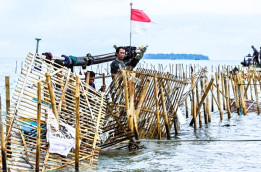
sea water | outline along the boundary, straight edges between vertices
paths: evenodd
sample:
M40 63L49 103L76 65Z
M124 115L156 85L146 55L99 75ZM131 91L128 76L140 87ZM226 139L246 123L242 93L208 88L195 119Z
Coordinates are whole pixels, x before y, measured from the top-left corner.
M148 148L137 150L111 150L101 151L97 168L92 171L261 171L261 129L260 125L261 121L261 116L254 113L250 113L245 116L232 113L228 120L226 111L224 111L223 121L220 121L218 108L215 108L211 115L213 121L207 125L203 123L203 127L195 131L193 127L189 126L192 117L186 119L185 123L180 125L179 133L175 136L173 130L171 136L171 141L164 138L160 141L152 139L144 139L140 142ZM24 58L0 58L0 89L2 104L2 113L5 118L5 76L10 76L11 97L13 94L17 80L21 71L21 65ZM202 66L206 66L211 70L212 64L215 72L218 64L235 66L240 64L240 61L208 60L209 61L198 60L194 61L188 60L141 60L141 66L158 69L158 64L162 64L167 72L169 64L197 64ZM101 81L96 79L96 88L100 87ZM87 167L81 167L81 171L90 171ZM108 86L111 80L109 77L105 83ZM61 170L63 171L74 171L73 167L72 169ZM184 107L181 107L184 116L185 118ZM103 67L108 66L104 63ZM95 66L91 68L94 70Z

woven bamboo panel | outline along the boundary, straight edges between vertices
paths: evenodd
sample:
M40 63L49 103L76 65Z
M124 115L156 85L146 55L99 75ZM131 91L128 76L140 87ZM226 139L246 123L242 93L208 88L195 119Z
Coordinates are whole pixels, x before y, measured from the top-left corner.
M74 165L75 159L74 149L72 149L66 157L58 154L49 153L49 145L46 139L46 130L47 110L55 107L58 115L58 121L65 123L75 128L76 122L75 113L76 105L75 101L76 83L76 76L67 68L60 66L37 55L29 54L26 59L12 99L10 111L7 117L7 126L9 129L6 139L7 149L7 164L9 169L26 170L34 170L36 162L36 145L37 139L36 134L37 128L37 82L41 82L41 129L40 162L40 170L43 171L57 169ZM79 159L81 164L93 167L97 163L100 147L96 145L100 143L99 135L101 132L101 126L103 126L106 109L106 101L103 95L84 83L80 81L80 100L79 107L80 119L80 139L81 141L79 155ZM52 106L50 95L51 93L48 84L50 84L53 90L54 100L55 103ZM50 83L46 83L46 72L50 73Z
M174 78L174 75L168 73L164 73L153 70L139 68L135 71L123 71L114 79L106 93L107 98L109 99L108 112L105 117L106 123L103 129L108 139L102 144L102 148L113 147L111 146L117 147L116 145L120 143L127 142L134 143L135 148L139 148L138 141L139 138L160 138L170 132L171 128L176 121L176 113L177 109L180 104L184 89L189 83L185 80Z

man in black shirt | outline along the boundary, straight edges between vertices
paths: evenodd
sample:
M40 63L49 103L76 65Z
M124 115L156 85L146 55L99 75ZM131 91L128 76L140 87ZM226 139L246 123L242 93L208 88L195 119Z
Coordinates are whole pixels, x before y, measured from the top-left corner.
M112 79L115 77L118 71L118 69L124 69L126 67L123 61L123 60L125 56L125 49L122 47L118 47L116 50L116 56L117 56L115 60L111 63L111 75Z

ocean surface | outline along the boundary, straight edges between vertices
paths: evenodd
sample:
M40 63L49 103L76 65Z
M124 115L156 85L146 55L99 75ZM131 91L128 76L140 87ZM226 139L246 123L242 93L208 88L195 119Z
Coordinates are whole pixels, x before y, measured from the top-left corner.
M136 150L111 150L101 151L97 168L91 171L251 171L261 171L261 116L250 112L247 116L235 114L231 114L232 118L228 120L226 111L224 111L224 120L220 121L219 116L219 112L216 107L212 113L212 122L208 124L203 124L203 127L195 131L194 128L189 126L191 118L185 119L185 123L180 125L179 135L175 136L172 131L171 141L164 138L160 141L151 139L141 140L141 143L147 147L146 149ZM2 104L2 113L5 118L5 76L10 76L11 96L14 90L16 82L21 70L22 62L26 56L18 58L0 58L0 89ZM209 61L198 60L194 61L188 60L141 60L140 65L143 67L158 69L166 71L173 70L170 66L177 64L182 64L185 66L190 64L203 66L207 66L210 72L213 65L214 72L218 65L228 65L235 66L240 64L240 61L208 60ZM102 64L104 65L88 67L88 70L106 72L108 64ZM81 171L90 171L87 167L81 167ZM96 80L97 88L101 84L101 80ZM109 85L111 79L107 78L105 83ZM185 118L184 108L181 107L184 118ZM74 169L67 169L61 171L74 171Z

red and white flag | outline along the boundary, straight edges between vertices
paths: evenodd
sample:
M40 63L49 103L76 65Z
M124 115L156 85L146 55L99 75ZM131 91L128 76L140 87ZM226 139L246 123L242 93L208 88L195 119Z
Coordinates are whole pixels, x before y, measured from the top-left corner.
M131 9L131 33L141 33L145 32L148 28L151 22L150 18L141 10L137 9Z

